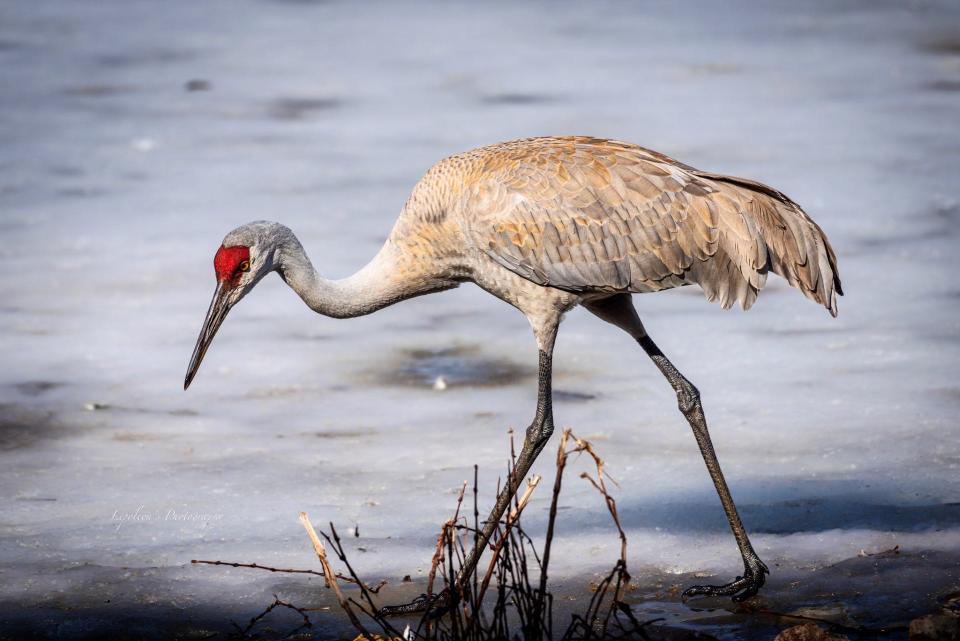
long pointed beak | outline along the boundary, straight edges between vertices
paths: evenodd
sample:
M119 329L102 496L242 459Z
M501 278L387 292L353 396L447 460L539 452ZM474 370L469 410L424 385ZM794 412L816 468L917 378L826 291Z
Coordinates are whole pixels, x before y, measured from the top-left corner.
M184 391L189 387L213 339L231 307L228 301L228 294L229 290L221 281L217 286L189 364L184 383Z

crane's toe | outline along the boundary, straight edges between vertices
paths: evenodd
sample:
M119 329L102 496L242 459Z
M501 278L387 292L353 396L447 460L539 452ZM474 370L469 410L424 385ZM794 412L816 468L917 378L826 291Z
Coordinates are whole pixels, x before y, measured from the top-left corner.
M735 602L741 602L755 595L764 584L766 576L769 572L768 568L759 558L755 557L747 561L743 577L739 576L732 582L721 585L703 585L691 586L682 593L683 601L690 597L705 596L731 596Z
M422 594L409 603L393 606L385 606L380 609L378 615L385 617L398 616L423 612L432 620L443 616L455 605L456 600L452 592L448 587L439 593L430 595Z

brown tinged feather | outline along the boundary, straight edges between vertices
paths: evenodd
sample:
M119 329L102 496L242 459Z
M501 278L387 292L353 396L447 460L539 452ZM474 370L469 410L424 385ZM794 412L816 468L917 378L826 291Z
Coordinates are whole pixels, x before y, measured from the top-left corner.
M447 206L462 215L462 227L474 245L503 267L534 283L576 293L644 293L687 284L699 284L708 298L728 308L737 301L747 310L765 283L767 273L772 270L836 316L836 297L842 294L835 254L823 232L795 202L775 189L753 180L700 171L666 156L629 143L580 137L524 139L490 146L444 160L453 170L438 172L448 180L460 180L464 186ZM450 188L430 184L432 169L417 188L453 192ZM523 229L525 233L510 233L507 229Z

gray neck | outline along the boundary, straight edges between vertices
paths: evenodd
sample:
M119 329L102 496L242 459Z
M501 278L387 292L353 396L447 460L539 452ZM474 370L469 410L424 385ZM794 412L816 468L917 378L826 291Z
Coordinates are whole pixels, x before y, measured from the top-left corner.
M297 239L293 236L277 249L277 270L285 281L311 309L325 316L336 318L348 318L366 315L404 299L456 285L439 286L434 281L404 282L402 270L398 270L394 258L395 250L388 242L367 265L351 276L337 280L328 280L317 272ZM411 278L407 281L422 280Z

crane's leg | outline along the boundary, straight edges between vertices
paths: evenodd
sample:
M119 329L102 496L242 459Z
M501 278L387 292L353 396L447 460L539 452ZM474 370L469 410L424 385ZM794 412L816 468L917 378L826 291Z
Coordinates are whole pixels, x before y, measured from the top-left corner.
M511 474L497 498L495 505L483 525L475 546L467 555L458 573L452 590L445 590L431 598L426 595L422 595L409 604L381 608L380 614L387 616L425 611L429 610L434 616L440 616L457 602L469 585L482 553L487 546L502 517L534 462L549 440L554 430L552 411L552 355L559 319L557 318L541 326L533 325L539 346L538 395L535 417L526 432L522 448L517 458Z
M735 601L742 601L754 595L763 586L768 569L755 552L742 523L719 464L708 430L698 391L695 386L680 373L655 344L646 332L628 294L622 294L583 305L590 311L600 318L625 330L633 336L663 374L677 394L680 409L690 425L716 489L744 561L744 575L725 585L713 586L693 586L684 591L683 596L733 596Z

